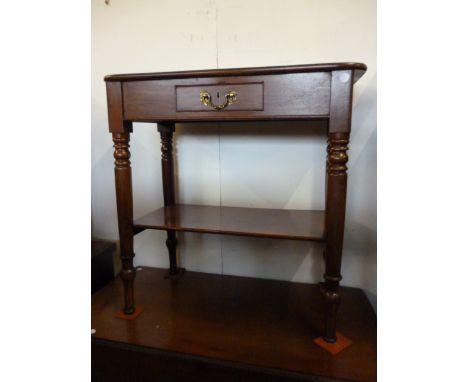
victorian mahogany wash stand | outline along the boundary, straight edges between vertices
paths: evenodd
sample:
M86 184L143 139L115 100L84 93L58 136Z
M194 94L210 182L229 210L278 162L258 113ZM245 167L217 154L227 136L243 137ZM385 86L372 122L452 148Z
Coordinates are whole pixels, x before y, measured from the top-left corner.
M367 67L359 62L292 66L136 74L111 75L106 77L109 126L114 141L115 177L121 259L122 263L121 277L123 281L125 297L123 315L135 315L134 289L135 269L133 265L133 236L146 229L166 230L170 264L169 275L177 275L180 271L177 264L176 249L177 244L176 231L184 231L325 242L326 267L322 289L325 303L323 340L333 344L336 340L336 318L340 297L341 264L345 216L347 177L347 154L351 124L353 84L364 74ZM326 170L326 199L324 211L279 210L185 205L176 204L174 180L172 141L175 124L180 122L235 121L251 121L328 120L328 140ZM157 122L161 139L164 206L134 222L129 142L133 122Z

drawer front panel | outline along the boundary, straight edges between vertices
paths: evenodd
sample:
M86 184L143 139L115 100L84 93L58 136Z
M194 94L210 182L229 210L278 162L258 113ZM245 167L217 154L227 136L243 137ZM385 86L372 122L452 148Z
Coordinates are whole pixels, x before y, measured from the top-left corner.
M238 84L214 85L176 86L176 109L178 112L185 111L204 111L219 112L224 109L228 111L236 110L240 111L259 110L263 110L263 82L261 83L250 83ZM209 97L210 105L204 104L200 94L204 93ZM231 101L229 96L233 91L235 95L235 99ZM205 96L205 104L207 99Z
M124 119L128 120L141 121L179 121L252 120L280 118L291 119L303 119L328 116L330 99L330 73L300 73L260 76L223 77L138 81L123 82ZM222 104L226 101L225 95L231 91L236 91L236 100L222 109L216 110L211 106L205 106L200 100L201 91L207 91L211 96L211 102L214 106Z

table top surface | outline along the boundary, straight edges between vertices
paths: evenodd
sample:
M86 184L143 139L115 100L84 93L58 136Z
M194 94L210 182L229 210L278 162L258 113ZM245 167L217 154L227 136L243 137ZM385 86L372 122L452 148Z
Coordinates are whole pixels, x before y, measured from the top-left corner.
M354 83L364 74L367 69L366 65L362 63L348 62L341 63L330 63L283 66L257 67L241 68L212 69L206 70L177 71L169 72L144 73L134 74L116 74L104 76L105 81L133 81L156 80L184 78L211 77L221 77L263 75L283 74L294 73L321 72L328 72L342 70L354 70Z

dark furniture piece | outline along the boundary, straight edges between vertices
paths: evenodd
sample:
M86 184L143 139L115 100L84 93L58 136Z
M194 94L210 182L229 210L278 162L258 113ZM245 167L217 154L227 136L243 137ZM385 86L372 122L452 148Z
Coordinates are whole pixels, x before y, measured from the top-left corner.
M210 70L178 72L112 75L105 77L108 102L109 128L114 141L115 175L122 270L121 275L125 289L124 313L131 315L135 309L134 295L133 236L145 229L166 230L170 262L170 275L176 275L179 271L176 259L176 231L187 231L326 242L326 269L322 289L325 305L323 338L328 342L335 342L337 311L340 300L341 263L345 217L348 147L351 124L352 95L353 85L365 72L366 65L358 63L338 63L279 67ZM241 208L177 205L175 197L172 140L175 123L189 121L246 121L251 120L328 120L327 174L325 211L289 211ZM164 206L134 222L129 143L133 121L144 122L157 122L161 139Z
M121 306L123 291L120 280L116 279L93 296L91 324L95 332L92 336L92 380L97 382L142 381L162 382L231 381L241 382L332 381L376 381L376 319L373 309L362 291L354 288L341 287L343 299L337 323L342 331L353 340L353 345L334 356L315 345L312 339L318 335L322 319L320 311L315 308L322 302L318 285L193 272L187 271L180 279L168 279L164 277L168 270L143 267L137 274L135 281L135 297L145 308L144 313L135 320L129 321L115 318L115 314Z
M114 280L114 254L116 250L116 244L105 240L93 239L91 242L91 294L93 294L107 284Z

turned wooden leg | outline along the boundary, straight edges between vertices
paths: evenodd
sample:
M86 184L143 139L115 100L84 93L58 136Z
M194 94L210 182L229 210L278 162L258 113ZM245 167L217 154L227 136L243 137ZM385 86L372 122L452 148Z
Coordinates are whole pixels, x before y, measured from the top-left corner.
M158 131L160 132L161 140L161 154L162 172L163 184L164 206L175 205L174 165L173 164L173 147L172 143L173 137L173 133L175 129L174 124L158 124ZM176 252L177 244L176 233L172 230L168 230L166 244L169 254L169 259L170 267L169 271L170 275L174 275L178 273L177 256Z
M132 187L132 182L129 145L130 135L127 131L123 133L112 133L115 151L114 150L115 166L115 178L117 205L120 248L122 267L120 274L124 285L124 314L131 314L135 312L134 295L134 286L135 270L133 266L133 210Z
M322 286L322 290L325 302L325 327L323 337L325 341L332 343L336 341L336 320L338 308L340 300L339 285L341 278L341 265L343 242L346 201L347 171L346 164L348 160L347 152L349 139L349 133L329 133L327 153L327 169L326 222L327 239L325 252L326 260L326 268L324 276L325 282Z

